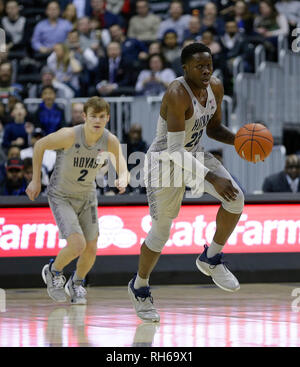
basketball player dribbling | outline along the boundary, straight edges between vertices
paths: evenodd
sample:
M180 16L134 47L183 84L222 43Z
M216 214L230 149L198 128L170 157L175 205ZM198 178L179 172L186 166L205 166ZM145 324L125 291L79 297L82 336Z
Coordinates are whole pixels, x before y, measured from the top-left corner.
M159 116L156 137L147 153L147 164L145 164L145 176L152 226L141 248L137 273L128 285L128 292L137 314L143 321L158 322L160 317L154 306L149 285L149 277L159 258L161 252L169 237L172 222L178 215L186 186L194 187L188 175L181 187L157 187L151 183L151 175L157 167L157 163L153 157L153 153L164 152L172 159L172 154L176 153L185 159L173 160L174 167L178 164L185 174L188 168L183 162L195 165L200 175L196 174L196 186L203 187L203 191L208 193L220 200L221 204L216 217L216 230L210 246L205 245L203 253L196 259L197 268L206 275L211 277L216 284L224 290L234 292L240 288L238 281L225 265L222 259L222 249L238 222L244 206L244 197L242 191L219 161L209 153L203 152L204 160L195 158L197 152L203 150L200 144L200 139L205 127L208 137L227 144L234 145L235 134L221 124L221 104L224 92L221 82L216 78L212 76L213 69L211 52L209 48L199 43L194 43L187 46L182 50L181 59L184 71L184 76L178 78L170 84L163 98Z
M47 290L50 297L57 302L63 302L67 301L66 294L71 297L71 304L86 304L86 291L84 287L84 278L91 269L96 259L97 241L99 235L97 209L97 200L95 178L98 170L108 157L112 158L118 177L115 184L120 193L124 193L129 179L126 162L121 150L120 142L117 137L108 131L105 127L110 117L110 108L108 103L100 97L92 97L85 103L83 115L84 123L74 127L64 128L41 139L34 145L33 164L33 177L26 190L29 199L36 200L41 190L41 168L43 156L46 149L56 150L57 156L55 165L48 188L48 200L59 230L59 237L67 240L67 246L62 249L54 260L44 266L42 270L42 277L47 286ZM64 267L78 257L76 270L67 282L63 274Z

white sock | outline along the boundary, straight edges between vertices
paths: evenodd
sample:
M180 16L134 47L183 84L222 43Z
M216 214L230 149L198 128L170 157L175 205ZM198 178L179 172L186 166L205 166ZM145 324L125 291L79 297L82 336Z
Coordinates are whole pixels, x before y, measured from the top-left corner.
M218 244L213 241L212 241L210 246L209 247L207 251L207 257L210 258L221 252L222 252L223 246Z
M148 287L149 285L149 277L148 279L144 279L138 276L140 275L137 274L134 284L134 288L137 289L141 288L142 287Z

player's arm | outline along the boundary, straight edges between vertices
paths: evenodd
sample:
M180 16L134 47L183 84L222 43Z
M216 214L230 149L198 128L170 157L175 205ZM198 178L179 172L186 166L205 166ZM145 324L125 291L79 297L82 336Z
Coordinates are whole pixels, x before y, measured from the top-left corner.
M113 156L111 161L118 175L118 179L115 182L115 184L118 189L120 194L124 193L129 182L130 176L127 167L126 161L123 155L121 146L119 141L117 137L114 135L110 133L108 139L108 152L112 154Z
M73 145L75 140L75 133L73 128L63 128L58 131L54 133L48 135L37 141L34 146L33 157L33 173L32 180L27 187L26 192L30 200L35 200L38 196L41 190L41 170L43 158L45 150L52 150L67 149Z
M224 89L222 84L219 79L212 76L211 81L212 79L211 86L216 99L217 105L217 109L215 113L209 122L206 128L206 132L208 137L226 144L234 145L235 134L222 124L222 111L221 106L224 94Z

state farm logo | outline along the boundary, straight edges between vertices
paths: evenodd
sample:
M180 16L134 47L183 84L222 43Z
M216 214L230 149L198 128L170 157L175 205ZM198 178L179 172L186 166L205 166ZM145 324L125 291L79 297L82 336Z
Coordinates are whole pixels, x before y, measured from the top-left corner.
M97 244L99 248L105 248L111 245L115 245L116 247L123 248L129 248L136 244L137 240L137 236L135 232L124 228L124 224L121 218L117 216L111 215L106 216L102 216L99 220L99 228L100 234L99 239Z

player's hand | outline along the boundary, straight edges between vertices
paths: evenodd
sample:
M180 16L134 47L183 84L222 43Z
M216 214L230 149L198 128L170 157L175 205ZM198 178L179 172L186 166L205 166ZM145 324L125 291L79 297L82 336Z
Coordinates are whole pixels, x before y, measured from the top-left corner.
M211 172L208 172L207 176L206 174L206 179L212 184L219 195L223 197L226 201L231 201L236 199L237 195L239 192L232 184L231 180L226 178L221 177L216 175Z
M117 179L115 181L115 187L119 190L119 194L124 194L126 190L126 188L128 184L129 183L125 181L127 180Z
M34 201L38 196L40 193L41 189L41 185L40 181L39 183L32 181L31 181L27 187L26 189L26 193L30 200Z

